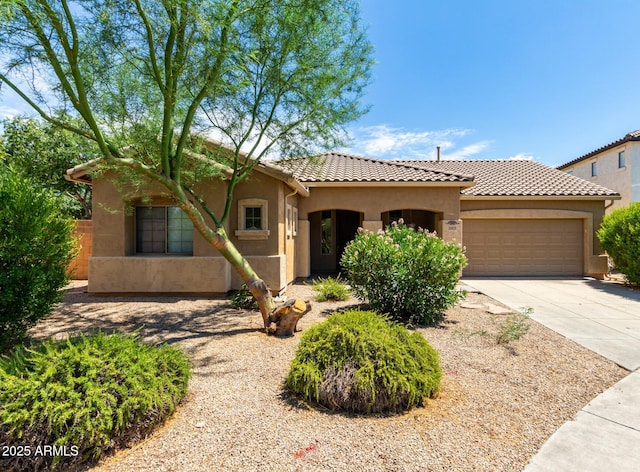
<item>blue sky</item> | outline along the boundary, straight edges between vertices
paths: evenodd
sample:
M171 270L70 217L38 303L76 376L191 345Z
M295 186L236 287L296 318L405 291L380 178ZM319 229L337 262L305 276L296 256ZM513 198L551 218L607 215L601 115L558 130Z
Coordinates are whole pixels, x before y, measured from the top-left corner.
M351 127L355 140L348 152L379 158L434 158L436 145L441 144L443 158L531 158L548 165L558 165L611 142L640 127L640 63L637 59L640 37L637 21L640 16L640 3L636 0L362 0L361 10L376 49L373 82L365 99L372 110Z
M373 81L365 98L372 110L350 127L354 142L344 151L376 158L435 158L435 146L440 145L444 159L531 158L551 166L563 163L617 139L640 127L640 65L636 55L640 42L637 22L640 17L640 1L633 0L361 0L361 11L375 49ZM27 108L4 91L0 96L0 118Z

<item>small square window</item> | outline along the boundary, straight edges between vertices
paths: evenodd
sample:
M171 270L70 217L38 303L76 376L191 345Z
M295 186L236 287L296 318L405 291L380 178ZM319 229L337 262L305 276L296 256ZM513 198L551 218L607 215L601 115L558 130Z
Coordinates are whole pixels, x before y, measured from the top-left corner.
M270 233L268 229L268 201L263 199L250 198L248 199L242 199L238 201L238 226L235 234L238 239L245 240L252 240L267 239Z
M592 177L596 177L597 175L597 161L596 163L595 161L591 163L591 175Z
M618 168L625 168L625 153L624 151L620 151L618 154Z
M244 230L262 230L262 219L261 215L262 207L245 207L245 221Z

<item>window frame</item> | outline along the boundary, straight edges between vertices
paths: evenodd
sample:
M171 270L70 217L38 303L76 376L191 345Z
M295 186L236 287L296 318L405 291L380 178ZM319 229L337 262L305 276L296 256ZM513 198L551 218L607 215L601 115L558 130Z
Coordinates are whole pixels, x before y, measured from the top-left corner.
M597 161L592 161L591 164L591 177L597 177Z
M268 200L257 198L247 198L238 200L238 207L237 228L234 235L240 240L260 240L267 239L270 235L270 231L268 228ZM248 208L260 208L260 223L261 227L258 229L248 229L246 226L247 217L246 213Z
M194 252L194 229L192 223L191 225L191 251L171 252L169 250L170 246L169 209L174 208L178 209L183 213L185 212L175 205L136 205L134 215L134 254L137 256L171 256L186 257L193 256ZM139 239L141 237L138 218L139 211L146 209L154 209L159 208L163 209L164 250L162 252L156 251L141 251L140 248L141 243ZM188 217L186 219L191 223ZM184 242L182 239L180 242Z
M625 155L625 150L623 150L618 152L618 169L624 169L626 168Z

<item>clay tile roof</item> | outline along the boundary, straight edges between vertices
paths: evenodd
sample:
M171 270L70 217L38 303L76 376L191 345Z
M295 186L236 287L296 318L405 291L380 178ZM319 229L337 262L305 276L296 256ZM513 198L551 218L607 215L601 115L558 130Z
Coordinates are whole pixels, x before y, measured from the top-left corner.
M473 184L473 177L456 172L443 169L428 168L427 166L415 166L411 163L385 160L379 160L344 154L331 152L310 158L299 158L275 162L277 165L292 172L296 179L306 184L318 182L354 182L394 182L457 183L466 186Z
M568 162L559 166L558 165L558 169L564 169L584 160L630 141L640 141L640 130L636 130L627 134L623 137L613 142L592 151Z
M462 190L462 195L473 196L519 196L596 197L620 197L617 192L534 161L524 160L459 160L438 162L428 161L400 161L410 163L415 166L423 166L433 169L458 173L470 174L475 176L476 186Z

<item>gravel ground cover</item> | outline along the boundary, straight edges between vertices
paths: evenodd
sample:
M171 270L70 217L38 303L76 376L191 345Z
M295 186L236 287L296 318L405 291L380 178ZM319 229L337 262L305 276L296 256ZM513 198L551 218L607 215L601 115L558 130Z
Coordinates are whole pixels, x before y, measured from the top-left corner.
M424 406L396 416L351 416L313 408L288 395L282 385L301 335L281 340L263 334L261 314L233 309L228 300L179 297L98 297L85 294L86 286L75 284L52 317L38 324L30 333L36 338L97 330L139 331L145 340L177 345L190 355L194 366L188 397L172 418L146 440L105 460L91 470L100 471L370 471L520 471L550 435L594 397L628 374L624 369L530 320L531 328L525 336L506 345L498 345L493 338L504 315L491 315L497 302L479 293L469 293L462 303L448 311L445 320L437 326L419 329L440 354L444 373L440 394ZM354 298L342 303L313 302L313 309L297 325L301 330L326 318L333 311L359 304ZM303 284L290 287L287 296L310 299L314 292Z

